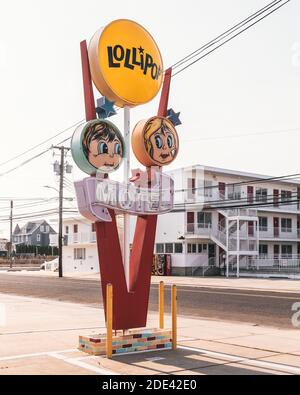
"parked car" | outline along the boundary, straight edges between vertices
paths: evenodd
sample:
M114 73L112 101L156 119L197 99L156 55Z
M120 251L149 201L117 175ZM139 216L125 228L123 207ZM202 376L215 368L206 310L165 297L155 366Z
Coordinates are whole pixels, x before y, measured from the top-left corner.
M55 260L50 261L46 261L40 266L40 270L51 271L58 271L58 258L53 259Z

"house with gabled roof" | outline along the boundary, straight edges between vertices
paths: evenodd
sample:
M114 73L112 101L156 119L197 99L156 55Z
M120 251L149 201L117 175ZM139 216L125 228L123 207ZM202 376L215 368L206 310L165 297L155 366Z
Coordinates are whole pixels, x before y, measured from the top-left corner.
M45 247L50 245L50 235L58 233L50 226L48 222L44 220L39 221L31 222L26 223L22 228L17 224L14 230L13 235L13 245L28 245L41 246Z

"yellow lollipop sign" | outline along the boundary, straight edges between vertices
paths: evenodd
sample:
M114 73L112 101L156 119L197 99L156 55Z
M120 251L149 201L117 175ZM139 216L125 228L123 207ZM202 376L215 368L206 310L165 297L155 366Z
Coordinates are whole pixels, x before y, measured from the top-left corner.
M114 21L97 32L91 40L88 51L92 78L95 85L102 95L113 101L120 107L128 106L132 107L149 102L155 97L160 90L163 78L163 62L159 49L151 35L139 24L130 20L123 19Z

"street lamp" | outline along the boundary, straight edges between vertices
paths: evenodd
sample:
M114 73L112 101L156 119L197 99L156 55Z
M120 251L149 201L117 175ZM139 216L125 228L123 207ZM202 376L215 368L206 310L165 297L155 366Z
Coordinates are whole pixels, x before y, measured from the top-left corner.
M53 189L58 193L59 193L59 190L56 188L51 186L45 185L44 188Z

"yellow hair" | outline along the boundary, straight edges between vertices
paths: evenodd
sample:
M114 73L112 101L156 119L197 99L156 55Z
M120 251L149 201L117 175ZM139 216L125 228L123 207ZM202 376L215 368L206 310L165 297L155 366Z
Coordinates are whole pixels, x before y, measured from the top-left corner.
M165 118L155 117L151 119L150 120L147 124L146 130L144 136L144 141L146 150L148 154L152 157L151 153L152 147L153 149L150 139L153 134L159 130L163 128L167 129L171 132L173 132L173 126L171 122Z

